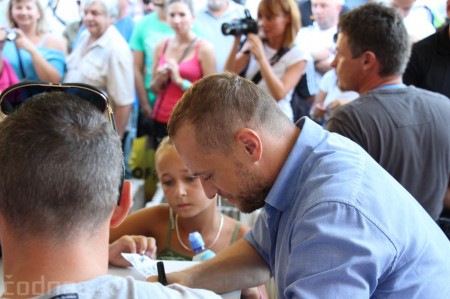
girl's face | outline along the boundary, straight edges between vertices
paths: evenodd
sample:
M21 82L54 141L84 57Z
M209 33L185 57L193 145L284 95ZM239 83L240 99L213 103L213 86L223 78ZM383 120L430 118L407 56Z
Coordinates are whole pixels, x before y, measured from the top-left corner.
M173 147L168 146L158 154L156 161L156 168L158 175L161 184L167 201L177 215L183 218L192 217L203 211L215 202L214 200L208 199L204 192L199 178L190 175L185 165L176 151Z
M13 20L19 28L23 26L28 26L36 24L38 20L41 16L39 9L36 2L37 0L23 0L19 1L13 1L11 8L11 16Z
M273 38L280 37L284 36L285 31L290 22L290 16L285 14L280 10L275 11L275 14L270 13L266 8L260 7L258 10L258 18L257 18L259 30L263 37L268 39Z
M185 33L190 31L191 27L194 17L190 10L188 5L184 3L180 2L176 2L169 5L167 9L168 17L168 21L171 27L175 32L180 33Z

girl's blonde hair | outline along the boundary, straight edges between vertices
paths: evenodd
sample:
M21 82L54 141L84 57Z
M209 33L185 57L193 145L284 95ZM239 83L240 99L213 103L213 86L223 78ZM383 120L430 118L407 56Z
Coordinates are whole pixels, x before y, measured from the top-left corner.
M161 141L156 151L155 152L154 158L155 160L155 169L156 167L156 161L157 161L160 154L164 151L168 149L172 149L174 148L172 140L168 137L170 136L165 136Z

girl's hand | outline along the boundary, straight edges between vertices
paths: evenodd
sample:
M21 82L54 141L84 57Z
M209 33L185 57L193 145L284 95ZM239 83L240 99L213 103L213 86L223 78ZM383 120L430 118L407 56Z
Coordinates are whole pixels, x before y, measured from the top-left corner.
M151 90L156 94L164 90L165 90L168 81L170 77L170 71L167 64L164 65L159 67L158 67L154 73L152 77L151 84Z
M178 85L181 85L183 80L179 72L179 67L177 62L173 59L168 59L167 64L168 64L168 68L170 73L170 77L172 81L173 82Z
M124 259L121 254L122 252L131 253L138 253L142 255L146 255L154 260L156 258L156 254L157 248L155 239L151 237L139 236L135 236L125 235L118 239L114 242L109 245L109 263L114 266L125 267L130 266L129 262Z
M17 33L17 36L15 40L14 41L17 47L25 50L29 52L32 52L36 47L30 39L25 35L23 31L17 28L12 29Z

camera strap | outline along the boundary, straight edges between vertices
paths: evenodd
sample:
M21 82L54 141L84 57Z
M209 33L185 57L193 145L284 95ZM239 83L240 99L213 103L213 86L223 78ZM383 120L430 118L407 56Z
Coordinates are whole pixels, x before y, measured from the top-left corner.
M272 66L280 60L282 56L290 50L290 48L281 47L270 60L270 65ZM259 70L253 77L251 80L252 81L256 84L258 84L262 78L261 72Z
M16 52L18 59L19 67L21 74L21 81L25 81L27 79L22 60L20 50L17 46L14 41L12 41L14 44L15 50L16 48Z

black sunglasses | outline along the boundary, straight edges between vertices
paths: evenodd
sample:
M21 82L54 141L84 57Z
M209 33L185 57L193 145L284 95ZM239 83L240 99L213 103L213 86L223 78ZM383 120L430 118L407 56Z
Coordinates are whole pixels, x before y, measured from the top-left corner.
M90 85L79 83L61 83L57 84L38 82L22 82L11 86L10 86L0 93L0 105L1 111L0 120L15 111L24 103L29 100L32 96L48 92L61 92L77 96L82 99L87 101L97 108L101 112L104 114L115 131L117 131L116 128L114 116L112 108L109 104L108 96L104 91ZM119 189L119 195L118 204L120 203L120 199L125 171L123 164L123 169L121 183Z

